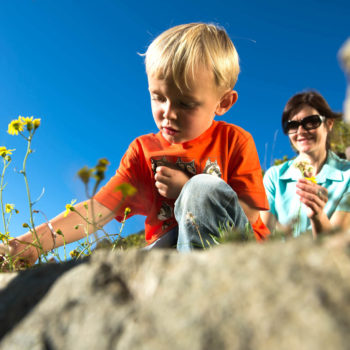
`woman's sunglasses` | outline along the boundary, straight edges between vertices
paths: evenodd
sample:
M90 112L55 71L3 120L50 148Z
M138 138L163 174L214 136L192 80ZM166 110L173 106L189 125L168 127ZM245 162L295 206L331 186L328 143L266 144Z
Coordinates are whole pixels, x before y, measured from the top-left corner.
M312 115L306 117L299 121L293 120L286 121L283 125L283 130L285 134L290 134L297 133L298 130L300 125L304 128L303 129L308 131L314 129L318 128L326 119L324 116L316 115Z

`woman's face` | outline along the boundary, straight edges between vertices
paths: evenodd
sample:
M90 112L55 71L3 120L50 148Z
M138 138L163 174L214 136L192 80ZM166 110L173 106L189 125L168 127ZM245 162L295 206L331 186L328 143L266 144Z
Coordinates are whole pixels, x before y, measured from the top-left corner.
M327 118L318 128L310 130L306 130L300 125L296 133L290 134L288 135L291 142L293 146L300 154L304 153L308 154L317 151L317 152L326 150L326 146L327 136L329 132L333 126L334 120ZM298 113L293 116L290 120L300 121L308 116L315 115L321 115L318 111L312 107L305 105Z

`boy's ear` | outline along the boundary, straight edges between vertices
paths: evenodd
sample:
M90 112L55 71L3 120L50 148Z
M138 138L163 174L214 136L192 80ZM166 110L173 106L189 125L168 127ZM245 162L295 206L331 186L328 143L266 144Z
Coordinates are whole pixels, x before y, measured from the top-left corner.
M222 97L219 104L218 105L215 112L216 115L222 115L226 113L236 102L238 98L238 95L236 91L235 90L231 90L227 92L226 92Z

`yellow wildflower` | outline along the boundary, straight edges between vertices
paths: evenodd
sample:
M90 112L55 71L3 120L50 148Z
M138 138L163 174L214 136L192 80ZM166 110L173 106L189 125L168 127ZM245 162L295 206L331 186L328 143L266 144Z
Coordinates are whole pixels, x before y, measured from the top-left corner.
M17 120L12 120L8 126L8 133L11 135L18 135L18 133L23 131L24 127L24 125L21 119L23 117L19 116Z
M29 131L31 131L33 128L34 127L33 122L33 116L31 117L20 117L21 120L23 124L27 129Z
M93 171L86 166L83 167L83 168L79 170L77 174L82 181L86 184L88 183L92 172Z
M78 252L75 248L75 250L73 250L69 253L72 259L73 258L77 258L79 255L79 250Z
M313 176L311 177L305 177L305 179L310 181L316 184L317 184L316 178Z
M121 191L123 197L130 196L134 195L136 192L137 191L135 187L134 188L131 184L125 183L123 183L115 187L115 191Z
M107 158L101 158L101 160L100 158L96 167L97 170L105 170L106 168L110 163Z
M99 159L98 163L95 168L95 173L94 177L95 177L97 181L102 181L104 178L105 177L104 174L107 169L107 166L111 163L105 158L101 158L103 159Z
M0 241L5 242L3 243L7 243L9 239L10 238L0 232Z
M7 213L11 213L14 209L15 205L14 204L10 204L6 203L5 206L5 212Z
M128 207L126 207L124 211L124 215L126 216L131 213L131 209Z
M34 119L33 124L35 130L39 127L41 123L41 119L37 118L39 119Z
M65 210L64 217L65 217L70 213L68 212L73 211L75 210L73 204L74 206L74 204L76 201L76 199L72 200L71 203L67 204L66 204L65 208L66 206L66 212Z
M8 149L4 146L0 146L0 157L1 155L4 159L7 155L11 155L12 153L15 149Z

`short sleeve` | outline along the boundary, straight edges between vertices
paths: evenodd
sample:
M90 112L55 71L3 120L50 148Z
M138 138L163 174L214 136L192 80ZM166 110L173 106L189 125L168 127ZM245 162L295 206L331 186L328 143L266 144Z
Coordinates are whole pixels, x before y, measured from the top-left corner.
M137 142L134 141L129 147L126 153L125 153L115 174L99 191L94 197L97 201L114 212L115 213L115 217L119 222L123 219L125 207L128 207L132 210L130 216L135 215L147 215L147 203L149 196L145 191L149 186L144 185L147 178L147 166L144 165L143 158L139 153L139 148ZM128 184L133 186L136 190L136 194L124 197L120 190L117 190L117 187L123 184Z
M350 192L348 191L346 192L345 192L341 198L339 203L337 207L336 206L336 211L341 211L350 212Z
M266 193L270 208L269 212L276 216L275 202L276 192L276 181L278 181L276 177L276 172L274 167L272 167L267 170L264 176L263 181L265 188Z
M244 141L234 147L234 150L231 156L232 161L230 163L230 171L231 176L229 177L228 182L233 189L235 190L239 198L245 199L247 203L256 208L261 210L265 210L269 208L262 179L262 172L257 152L254 141L250 134L247 133Z

